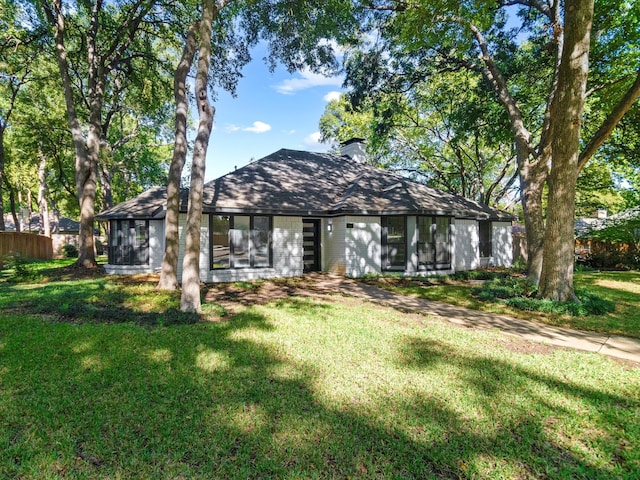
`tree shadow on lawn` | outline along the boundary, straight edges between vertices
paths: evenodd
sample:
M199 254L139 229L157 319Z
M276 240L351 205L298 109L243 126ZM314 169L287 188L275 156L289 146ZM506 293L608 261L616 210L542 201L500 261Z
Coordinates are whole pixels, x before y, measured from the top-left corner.
M23 314L43 314L64 322L91 322L114 323L132 322L142 325L165 325L198 322L200 315L179 311L180 292L155 291L155 284L144 277L129 278L125 277L107 277L103 274L84 278L47 282L41 284L23 283L7 283L0 286L0 292L4 298L0 303L0 310L4 312L13 312Z
M248 310L229 321L149 330L135 325L75 324L48 324L40 320L6 317L0 327L0 409L4 418L0 430L0 439L7 448L0 462L0 477L173 478L454 478L489 477L491 472L476 470L479 459L495 463L494 469L515 473L512 478L566 477L607 478L620 471L591 465L585 459L548 439L543 418L527 411L540 397L524 402L510 421L503 424L490 410L504 392L532 380L592 403L615 402L624 408L639 409L637 400L605 395L482 357L462 357L446 343L433 345L411 340L400 345L403 367L424 369L453 362L462 372L458 393L481 391L482 407L497 426L488 433L429 391L382 394L382 402L370 411L355 402L339 405L327 400L318 390L320 365L300 363L266 337L274 326L256 310ZM485 376L500 378L500 391L484 383ZM300 299L291 299L291 310L303 308ZM404 418L400 424L392 421L393 417ZM33 339L44 334L46 342Z

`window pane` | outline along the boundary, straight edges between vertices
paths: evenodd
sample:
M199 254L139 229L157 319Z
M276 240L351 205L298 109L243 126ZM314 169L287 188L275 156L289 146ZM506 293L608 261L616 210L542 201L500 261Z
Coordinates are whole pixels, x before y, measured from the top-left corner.
M481 257L488 257L492 256L492 227L490 221L479 221L479 248Z
M233 246L233 266L237 268L240 267L245 267L249 266L249 238L250 230L245 230L233 229L232 231L231 239Z
M110 226L111 230L110 235L111 233L111 241L110 239L111 246L115 246L120 244L121 223L122 222L113 220Z
M387 233L386 237L387 243L386 247L387 253L387 267L404 267L406 258L406 243L405 218L400 216L396 216L394 217L387 217Z
M249 247L250 231L250 216L233 216L233 226L231 240L233 247L233 267L248 267L250 264L250 251Z
M236 230L244 230L248 231L250 228L250 217L248 216L234 216L233 219L233 229Z
M230 216L213 216L213 268L229 268L230 264L229 222Z
M418 241L422 243L432 243L432 217L426 217L420 216L422 217L418 217L418 221L419 235Z
M432 265L435 260L435 254L433 242L433 221L432 217L426 217L422 216L418 218L418 260L419 266Z
M133 263L136 265L142 265L148 263L148 241L147 222L138 220L134 225L134 244L132 248L133 252Z
M269 237L270 239L269 230L269 217L262 217L256 216L254 220L253 241L254 267L269 267Z
M449 217L436 217L436 263L445 264L450 262L449 229L450 221Z

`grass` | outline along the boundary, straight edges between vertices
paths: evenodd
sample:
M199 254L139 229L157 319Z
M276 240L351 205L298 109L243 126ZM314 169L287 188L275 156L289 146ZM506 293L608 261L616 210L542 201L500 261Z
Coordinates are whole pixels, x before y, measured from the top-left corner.
M582 330L640 338L640 316L638 312L640 305L640 271L614 272L595 272L577 272L574 277L576 289L588 296L594 295L615 304L615 311L599 315L572 315L553 312L525 311L507 306L505 302L499 300L489 301L483 300L472 292L478 286L472 282L456 280L447 280L443 283L437 279L405 279L394 277L367 278L367 282L398 293L436 301L440 301L479 310L533 320L548 324Z
M206 304L208 321L162 322L164 301L170 310L175 299L156 292L151 281L130 282L102 276L73 280L64 275L45 271L38 282L0 282L0 478L479 478L633 478L640 469L640 369L599 355L552 348L511 339L493 332L479 332L458 328L428 317L411 315L348 298L334 296L317 299L289 297L241 308L232 315ZM99 310L91 317L56 305L73 292L79 300L99 301L122 309L117 322ZM257 291L268 283L248 285ZM156 312L155 322L144 314Z

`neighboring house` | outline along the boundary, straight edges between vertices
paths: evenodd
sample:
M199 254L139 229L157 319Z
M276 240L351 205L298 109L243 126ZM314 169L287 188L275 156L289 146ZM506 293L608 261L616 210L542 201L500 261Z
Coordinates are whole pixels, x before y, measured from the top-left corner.
M205 282L223 282L262 278L299 276L308 271L327 271L355 277L385 272L408 274L449 273L460 270L475 269L483 265L510 266L512 261L511 215L464 198L438 190L345 156L283 149L206 184L204 190L200 264L201 280ZM99 214L96 219L110 222L109 260L105 270L110 273L138 273L159 271L164 251L164 228L166 188L156 187ZM183 190L181 195L179 276L181 275L188 191ZM360 159L357 144L351 144L353 158Z
M78 245L79 222L66 217L60 217L50 214L50 228L54 255L63 255L63 246L67 244ZM29 233L40 233L44 231L39 213L32 213L29 219L29 214L27 214L24 221L21 221L21 231ZM14 231L16 230L12 215L7 214L5 217L5 227L6 231Z

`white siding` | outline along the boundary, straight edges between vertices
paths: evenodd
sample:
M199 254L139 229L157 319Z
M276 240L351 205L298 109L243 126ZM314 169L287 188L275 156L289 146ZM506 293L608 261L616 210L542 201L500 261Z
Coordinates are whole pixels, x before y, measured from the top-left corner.
M492 242L493 264L500 267L512 267L513 255L512 227L510 222L492 222Z
M209 270L209 255L208 234L206 242L206 249L203 241L201 256L201 279L205 282L231 282L266 278L301 276L303 271L302 217L273 217L272 247L273 251L273 268L246 268Z
M321 254L322 270L340 275L344 275L346 271L345 260L345 228L346 224L345 217L322 219L321 249ZM331 226L331 232L329 232L329 223Z
M164 220L149 220L149 266L152 271L157 271L161 270L164 253Z
M381 273L381 232L380 217L365 217L347 216L344 221L348 224L353 224L353 228L345 228L345 259L346 275L352 277L359 277L371 273Z
M456 219L455 222L454 248L454 270L456 271L477 269L480 265L479 252L479 239L478 222L474 220Z

